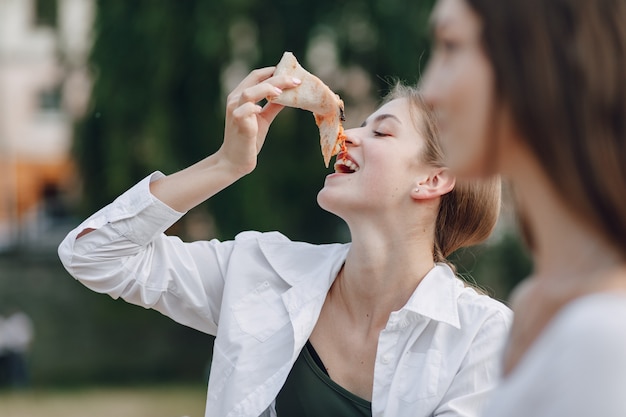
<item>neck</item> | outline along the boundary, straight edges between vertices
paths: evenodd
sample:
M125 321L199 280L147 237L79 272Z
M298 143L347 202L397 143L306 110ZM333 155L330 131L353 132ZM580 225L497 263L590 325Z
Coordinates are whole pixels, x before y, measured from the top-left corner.
M330 294L338 304L343 306L356 325L366 325L373 328L382 328L386 325L390 313L403 307L425 275L433 268L433 241L434 231L420 227L414 228L393 231L389 228L370 229L365 232L362 228L356 232L351 228L353 240L343 268L332 288Z

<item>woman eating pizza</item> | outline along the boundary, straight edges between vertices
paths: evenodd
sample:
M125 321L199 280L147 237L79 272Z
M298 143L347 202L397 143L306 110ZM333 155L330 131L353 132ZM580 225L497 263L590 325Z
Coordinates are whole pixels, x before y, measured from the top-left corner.
M458 248L481 243L492 233L500 208L500 179L460 184L444 165L435 120L416 89L399 86L360 127L346 130L342 147L318 197L320 207L344 219L351 233L351 243L318 245L291 241L279 232L242 232L231 241L185 241L162 233L189 210L253 171L270 125L283 106L271 101L285 91L298 89L302 80L286 75L274 75L275 67L253 70L228 97L224 141L218 152L172 175L151 174L68 234L58 251L66 270L90 289L158 311L187 326L216 336L208 386L206 416L457 416L478 416L500 375L500 358L512 317L509 308L463 284L445 258Z

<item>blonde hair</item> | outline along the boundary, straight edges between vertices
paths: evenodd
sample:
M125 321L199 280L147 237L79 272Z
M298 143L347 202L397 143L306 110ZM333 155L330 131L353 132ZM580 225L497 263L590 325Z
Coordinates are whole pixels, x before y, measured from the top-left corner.
M458 249L479 244L483 242L489 237L495 226L499 216L501 204L501 181L499 175L487 179L458 181L452 191L442 196L436 221L434 245L433 250L434 261L448 263L447 257ZM411 114L416 127L422 135L425 145L422 155L423 162L433 166L444 167L444 153L441 142L434 112L424 101L418 88L397 83L384 99L384 103L397 99L405 99L409 100Z

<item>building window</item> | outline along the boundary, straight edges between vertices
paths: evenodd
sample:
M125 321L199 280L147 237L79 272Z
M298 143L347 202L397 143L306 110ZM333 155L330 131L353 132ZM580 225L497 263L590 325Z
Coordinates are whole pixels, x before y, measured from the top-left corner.
M35 0L35 8L36 24L40 26L57 27L58 0Z

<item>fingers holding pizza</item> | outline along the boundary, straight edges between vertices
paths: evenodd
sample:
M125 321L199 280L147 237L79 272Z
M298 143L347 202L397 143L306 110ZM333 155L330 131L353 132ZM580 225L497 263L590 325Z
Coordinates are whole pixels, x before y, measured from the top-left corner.
M276 67L274 76L292 76L302 80L301 86L287 91L274 98L267 99L272 102L309 111L313 113L315 121L319 128L320 136L320 144L325 165L328 168L331 157L337 154L345 145L345 136L343 132L342 121L344 121L344 104L340 97L318 78L302 67L291 52L285 52Z
M312 112L320 132L320 144L325 165L328 167L331 157L337 154L344 145L345 139L342 126L344 118L344 104L340 97L335 93L317 77L303 68L291 52L285 52L276 67L268 67L252 71L228 96L224 145L221 150L226 156L227 161L242 175L249 173L256 167L258 153L262 147L270 125L278 113L286 106L298 108ZM263 107L259 103L264 100L268 101Z
M268 67L252 71L227 97L224 144L220 150L234 169L244 175L252 171L256 166L257 156L262 147L270 125L283 106L269 101L272 97L278 97L284 91L297 86L302 82L298 79L287 75L273 76L276 67ZM259 103L265 99L269 99L263 107Z

